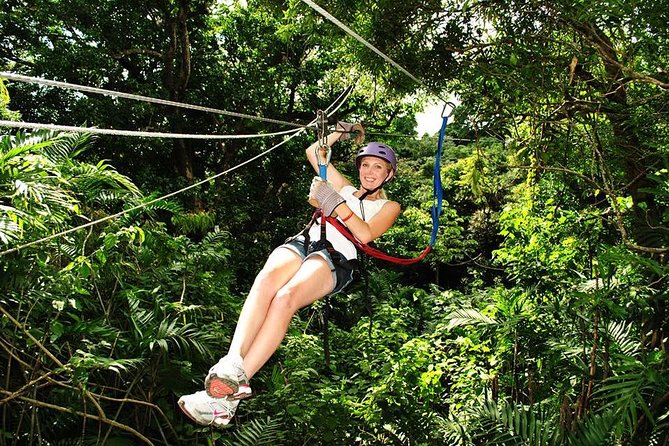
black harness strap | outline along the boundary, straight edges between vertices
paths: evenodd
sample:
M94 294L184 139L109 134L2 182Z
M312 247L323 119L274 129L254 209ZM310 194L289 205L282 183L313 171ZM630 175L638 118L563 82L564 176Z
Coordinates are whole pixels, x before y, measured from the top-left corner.
M314 213L309 223L302 232L304 240L304 252L306 256L311 252L318 251L324 248L328 251L333 262L337 262L342 263L345 259L338 253L327 239L326 234L326 219L321 209L317 209ZM329 336L329 320L331 307L330 302L330 295L325 295L324 306L325 304L322 321L324 350L326 369L330 371L331 358ZM319 217L321 218L320 225L320 239L312 245L309 233L312 226L317 222Z
M359 270L362 263L356 260L348 260L343 255L336 251L330 241L327 240L326 225L327 219L321 209L317 209L314 213L310 221L302 232L304 240L304 251L305 255L324 249L327 250L334 265L339 265L352 271ZM330 294L327 294L324 300L325 307L324 308L322 322L325 362L327 370L330 370L331 358L329 336L329 321L331 309ZM318 221L320 216L320 240L312 242L309 233L312 226ZM367 298L369 298L368 287L368 281L366 274L362 273L365 284ZM372 313L371 306L368 302L367 308L370 313L370 337L371 335L371 327Z

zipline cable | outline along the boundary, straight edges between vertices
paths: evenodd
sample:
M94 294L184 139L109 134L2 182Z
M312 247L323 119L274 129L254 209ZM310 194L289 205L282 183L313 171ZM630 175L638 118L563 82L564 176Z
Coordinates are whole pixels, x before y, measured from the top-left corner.
M307 125L299 129L293 130L294 133L279 143L259 154L239 164L205 179L147 202L132 207L116 213L49 236L44 237L4 251L0 252L0 257L65 235L114 219L126 214L175 196L179 194L202 185L236 170L268 154L302 133L309 127L310 127L318 121L314 119ZM333 115L344 103L352 91L353 87L349 86L325 111L328 117ZM328 111L333 108L334 107L333 111Z
M192 139L222 140L227 139L247 139L286 135L296 131L295 129L263 134L226 134L220 135L168 133L110 129L105 129L93 127L83 127L36 123L0 120L0 127L28 128L29 129L43 129L79 133L104 134L104 135L125 136L152 138L169 138Z
M445 102L449 102L442 98L440 94L432 89L421 80L416 77L403 67L366 40L350 28L314 2L310 0L301 0L306 4L323 16L325 18L339 27L348 34L373 51L387 62L418 84L431 91L438 97Z
M389 63L419 84L423 85L425 84L396 62L375 47L358 34L311 0L301 0L322 15L324 17L339 27L347 33L366 46Z
M156 98L120 92L75 84L57 81L36 77L21 75L9 72L0 71L0 78L4 78L17 81L44 85L79 91L105 95L175 107L195 110L240 118L249 119L278 124L299 128L307 127L313 124L304 125L276 119L223 110Z
M382 136L389 137L406 138L419 139L418 135L392 133L374 132L370 132L366 131L364 135L375 136ZM456 138L448 137L448 141L455 141L472 142L477 141L476 139Z

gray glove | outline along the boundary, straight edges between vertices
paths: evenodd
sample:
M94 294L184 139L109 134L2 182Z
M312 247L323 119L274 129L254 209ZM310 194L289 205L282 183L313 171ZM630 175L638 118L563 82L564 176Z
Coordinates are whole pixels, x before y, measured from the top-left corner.
M332 216L336 207L345 202L345 199L338 194L332 187L330 184L324 181L319 177L314 177L311 185L309 194L310 202L313 204L312 200L316 200L326 216Z
M342 132L338 139L342 141L347 140L354 134L355 136L354 142L357 144L364 142L365 137L365 133L364 129L362 125L358 123L350 123L338 121L335 127L336 131Z

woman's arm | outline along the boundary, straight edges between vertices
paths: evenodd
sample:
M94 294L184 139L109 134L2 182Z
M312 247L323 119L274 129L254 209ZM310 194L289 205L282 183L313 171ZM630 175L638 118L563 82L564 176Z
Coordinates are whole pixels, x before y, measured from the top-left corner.
M336 191L340 191L344 186L353 184L347 179L330 163L327 167L327 181L333 185ZM317 174L319 174L319 167L316 152L320 147L320 141L316 141L306 149L306 155L308 160ZM336 131L326 136L326 144L330 147L339 140L341 133ZM325 156L325 153L321 153L321 156Z
M358 239L364 243L368 243L381 235L394 223L400 212L400 206L397 202L391 201L384 203L380 210L369 221L365 221L355 215L343 197L334 189L334 185L315 177L312 182L309 193L309 202L316 207L320 207L325 215L332 216L339 216Z
M382 207L376 215L368 221L363 220L353 213L347 203L342 203L335 208L337 214L341 219L346 219L345 223L358 240L365 244L374 240L386 232L394 223L401 211L399 203L392 201L387 201Z
M327 171L327 181L331 183L338 193L344 186L353 184L337 170L332 164L328 164ZM308 160L317 174L320 174L316 152L320 146L321 141L316 141L307 148L305 152ZM334 132L326 135L326 144L331 147L345 134L345 130L342 124L338 123ZM352 127L351 130L355 129L356 133L355 142L360 145L364 140L364 128L359 124L344 124ZM322 153L323 157L326 154Z

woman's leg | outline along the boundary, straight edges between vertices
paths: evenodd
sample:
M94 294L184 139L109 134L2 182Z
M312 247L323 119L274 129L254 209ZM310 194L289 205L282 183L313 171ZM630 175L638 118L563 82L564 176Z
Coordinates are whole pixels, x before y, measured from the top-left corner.
M278 290L292 277L302 264L302 259L294 252L286 248L279 248L272 252L262 269L255 278L254 283L242 308L229 350L230 355L244 357L249 349L266 318L268 309Z
M324 259L318 256L313 256L306 260L287 283L278 290L270 303L263 322L248 349L243 356L243 367L249 379L260 369L276 350L284 338L293 315L300 309L327 295L335 286L330 268Z

